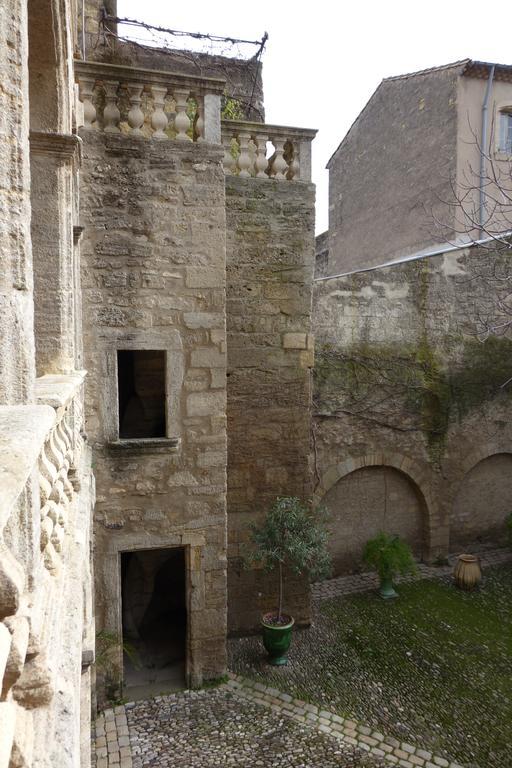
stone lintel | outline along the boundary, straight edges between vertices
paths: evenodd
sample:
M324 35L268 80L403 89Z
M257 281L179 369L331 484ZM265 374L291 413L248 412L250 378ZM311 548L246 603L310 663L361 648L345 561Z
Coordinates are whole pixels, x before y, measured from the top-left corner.
M30 131L30 150L32 154L49 155L54 155L65 161L81 163L81 151L82 141L80 137L74 134L65 134L48 132Z

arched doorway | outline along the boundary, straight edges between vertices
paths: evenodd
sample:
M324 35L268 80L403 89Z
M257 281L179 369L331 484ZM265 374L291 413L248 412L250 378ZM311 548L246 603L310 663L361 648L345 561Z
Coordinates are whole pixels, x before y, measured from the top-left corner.
M417 486L406 474L390 466L377 465L360 468L340 478L326 493L321 502L329 514L328 528L330 535L329 546L333 562L333 576L339 575L360 569L362 565L362 555L365 542L381 531L398 534L409 543L418 559L423 556L425 540L425 503Z
M506 518L512 511L512 453L498 453L481 460L465 475L455 499L450 520L450 550L454 551L470 544L505 544L505 528Z

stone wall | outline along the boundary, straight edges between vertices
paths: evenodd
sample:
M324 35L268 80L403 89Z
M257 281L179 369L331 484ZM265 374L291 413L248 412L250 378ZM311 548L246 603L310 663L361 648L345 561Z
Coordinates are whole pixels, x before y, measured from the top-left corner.
M228 177L226 182L227 238L228 409L228 486L229 628L233 633L255 628L260 613L275 608L275 576L268 576L260 570L246 570L242 566L243 549L248 540L249 522L259 520L278 495L293 495L308 498L311 492L310 453L310 369L313 363L313 346L311 334L311 282L314 263L314 187L305 183ZM286 587L286 609L301 623L309 621L309 592L303 582L290 579Z
M442 201L452 200L450 178L455 178L457 158L457 81L461 66L383 80L329 161L329 274L334 275L360 268L382 264L401 255L418 251L434 243L445 242L444 235L449 239L454 215ZM446 232L437 228L433 215L447 226Z
M32 271L32 256L30 234L30 169L29 164L28 41L26 3L10 0L4 5L0 19L0 71L3 82L10 85L0 91L0 108L2 116L2 129L0 133L0 149L3 160L0 169L0 217L2 221L0 236L0 332L3 341L0 350L0 404L9 405L32 401L35 366L33 324Z
M225 200L220 148L206 143L160 142L83 130L84 160L82 175L82 274L84 305L84 354L89 376L86 405L88 433L94 449L97 498L95 517L96 606L98 628L121 634L120 552L181 546L186 548L188 629L187 678L192 685L225 673L226 591L226 528L225 505L226 476L225 297ZM116 356L118 350L164 350L166 354L166 438L119 440Z
M315 267L314 276L315 278L327 276L329 273L329 232L328 230L315 237Z
M0 765L75 768L88 765L91 753L81 754L81 721L86 734L90 732L90 664L92 660L92 596L90 580L90 521L94 499L90 453L83 445L81 395L82 376L44 377L36 382L37 406L0 406L0 463L2 474L0 494L0 718Z
M509 380L512 342L509 333L487 335L484 324L498 324L505 320L499 306L503 282L494 277L509 274L507 253L473 247L379 269L315 281L313 322L316 339L314 408L316 501L325 503L331 515L333 552L339 572L359 567L364 540L379 528L402 534L423 559L433 559L467 544L503 543L505 519L510 510L509 464L512 459L511 405Z

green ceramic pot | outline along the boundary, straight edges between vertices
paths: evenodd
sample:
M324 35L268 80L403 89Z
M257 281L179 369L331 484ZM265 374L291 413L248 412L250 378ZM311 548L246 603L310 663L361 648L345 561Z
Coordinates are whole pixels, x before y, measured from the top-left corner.
M288 622L283 625L274 625L269 621L271 617L276 615L272 614L266 614L262 617L261 621L263 636L263 643L269 657L269 663L278 666L287 664L287 654L291 641L294 618L284 615Z
M379 592L380 596L384 599L390 599L397 598L398 595L393 586L392 578L382 578L380 584Z

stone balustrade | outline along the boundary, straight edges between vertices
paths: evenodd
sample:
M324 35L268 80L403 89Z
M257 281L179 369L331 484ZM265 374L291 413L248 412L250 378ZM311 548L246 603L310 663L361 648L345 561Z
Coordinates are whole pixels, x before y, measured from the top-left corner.
M221 98L226 81L215 78L200 77L103 63L75 61L75 74L83 107L83 127L115 134L123 133L128 135L161 140L202 141L220 144L220 120Z
M38 403L49 405L54 409L56 417L55 422L48 432L39 457L39 481L41 528L40 543L46 568L51 572L58 571L60 564L60 555L69 515L69 506L73 499L75 491L79 490L78 466L83 442L81 434L83 423L82 389L83 375L79 373L72 375L46 375L36 381L36 394Z
M240 177L271 178L281 181L311 181L311 143L316 134L315 130L304 129L239 121L222 120L222 141L224 148L224 169L227 174L236 175Z
M83 442L81 434L83 418L82 401L83 374L44 376L36 382L37 405L0 406L0 688L2 695L0 705L0 765L32 765L32 711L47 706L53 697L54 690L46 652L37 629L40 624L33 611L47 611L47 601L52 589L62 590L62 582L54 578L60 571L60 554L62 550L70 506L77 488L77 469ZM45 596L43 584L47 585Z

